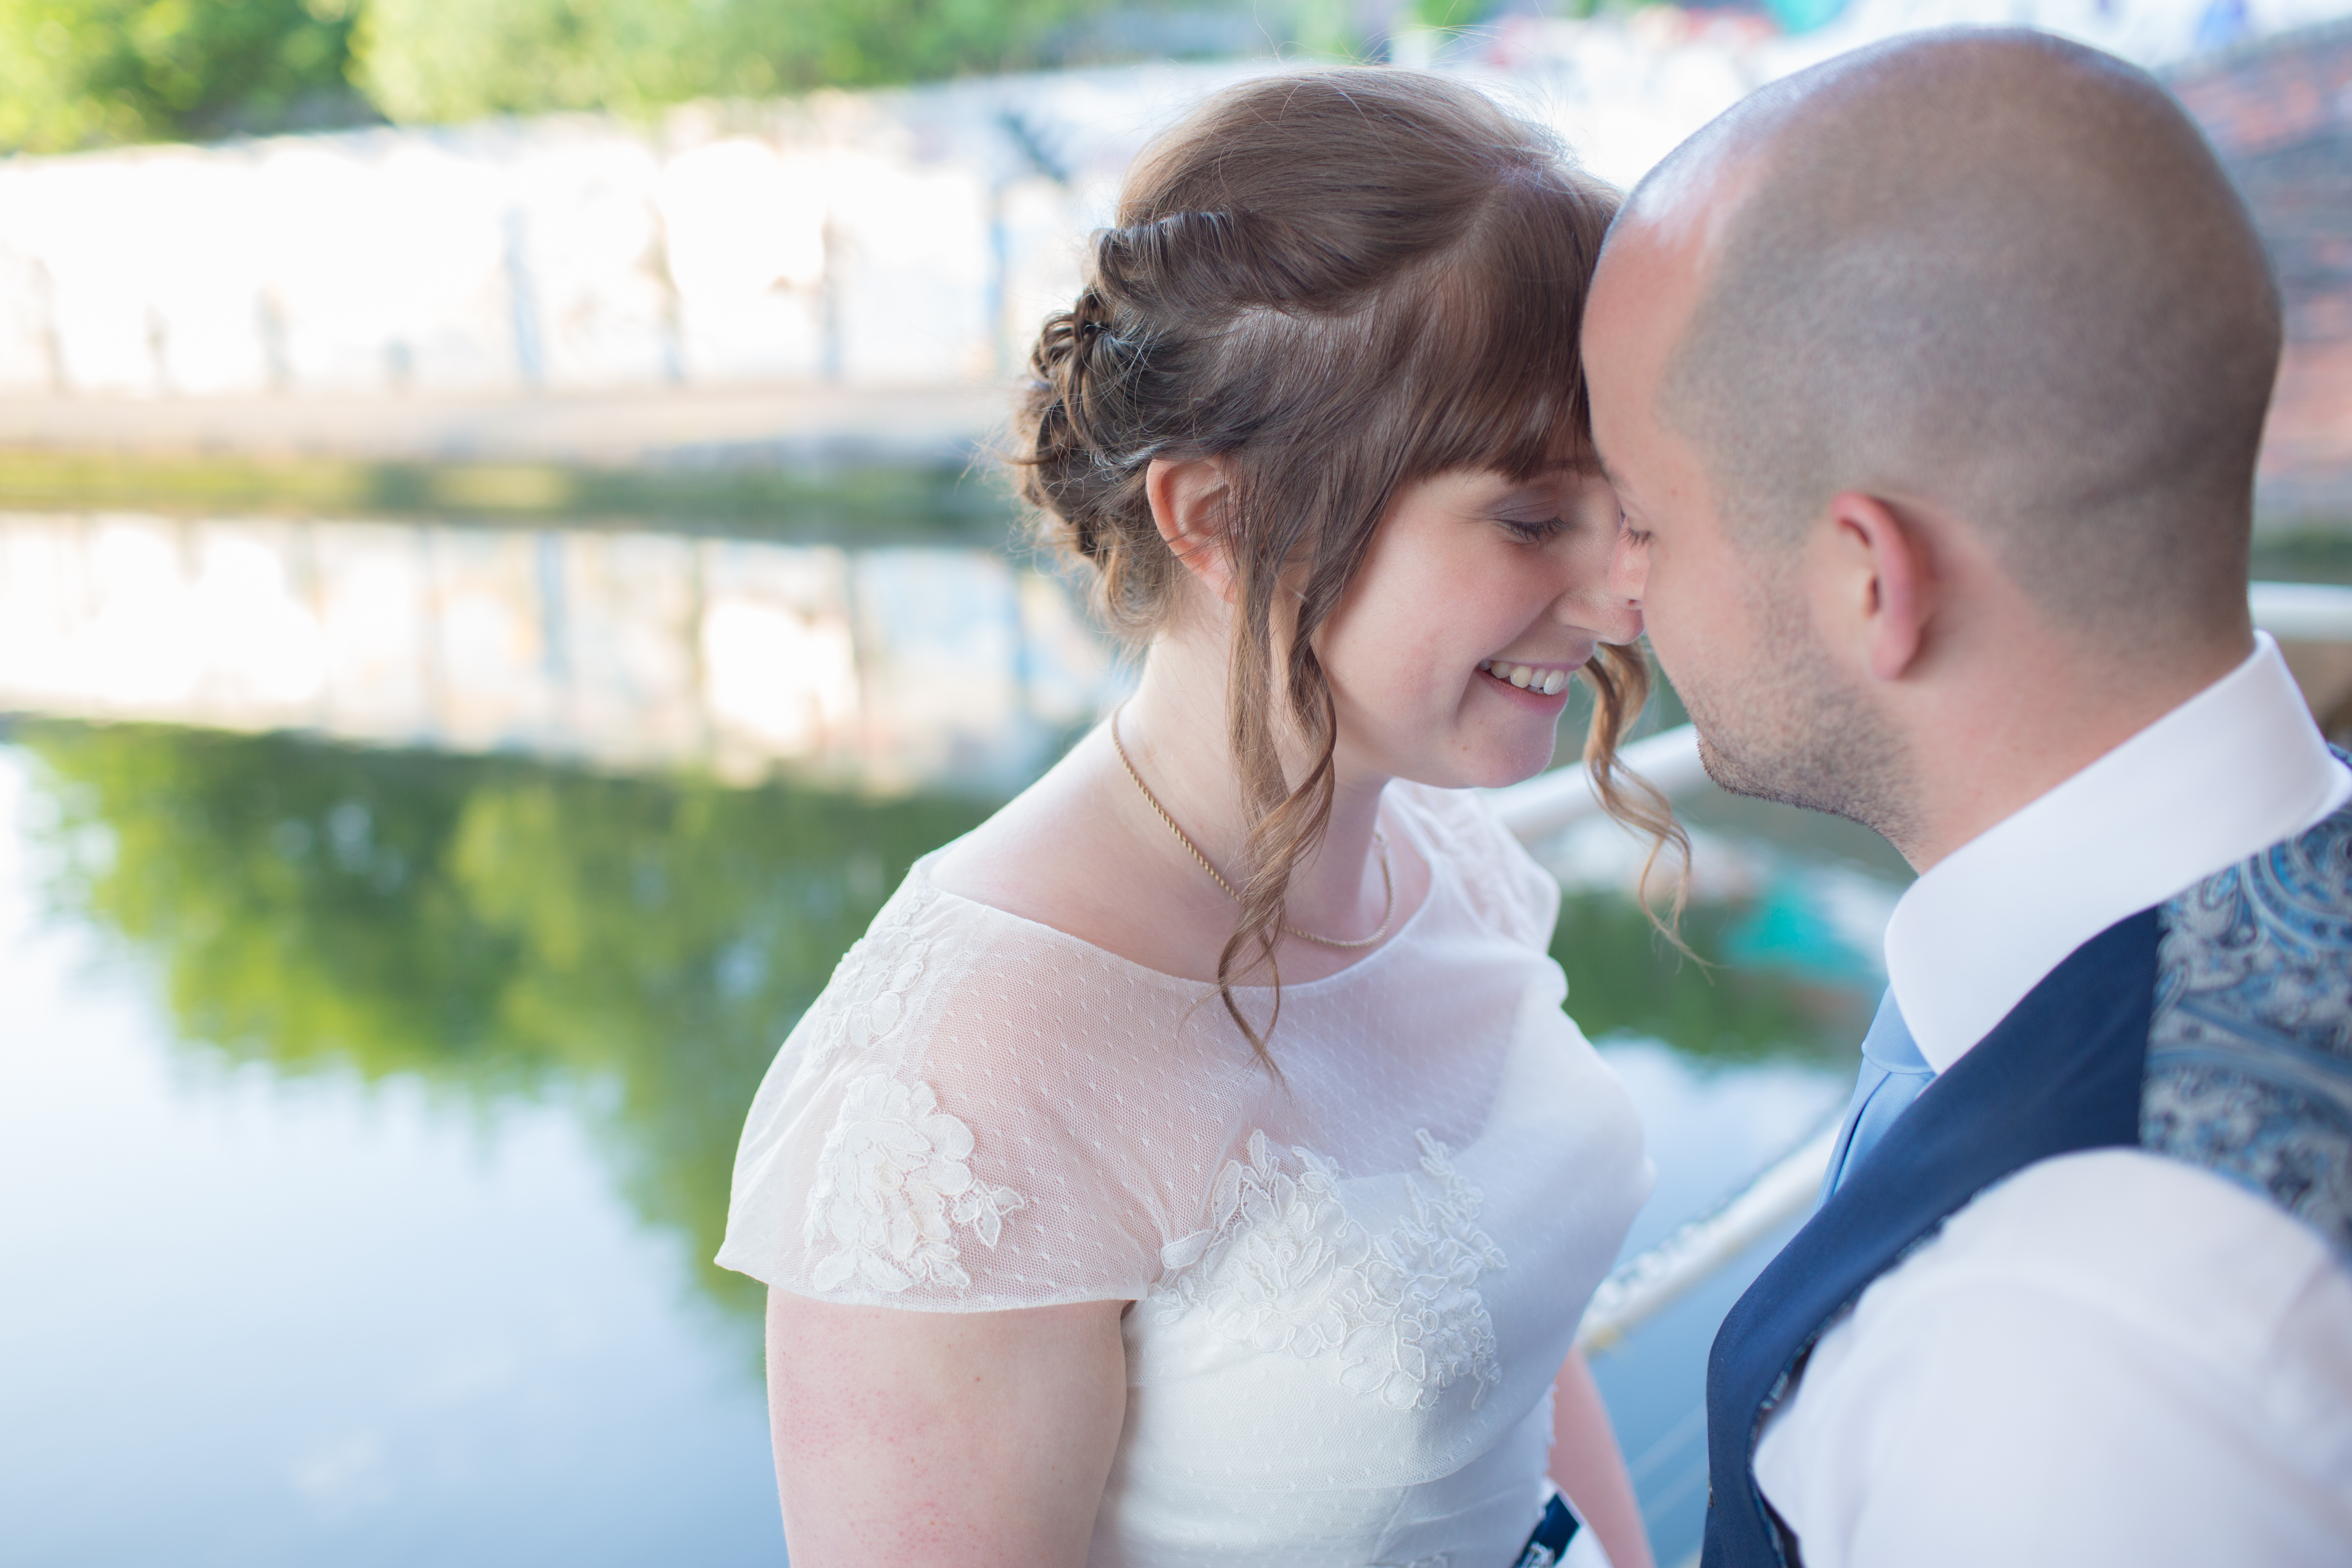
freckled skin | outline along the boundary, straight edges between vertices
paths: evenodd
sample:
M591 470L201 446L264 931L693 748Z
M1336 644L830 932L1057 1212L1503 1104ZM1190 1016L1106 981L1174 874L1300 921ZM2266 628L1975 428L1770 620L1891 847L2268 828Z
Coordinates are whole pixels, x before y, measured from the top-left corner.
M1599 644L1631 644L1643 631L1639 612L1607 587L1609 564L1618 531L1613 498L1606 483L1591 474L1563 470L1523 484L1491 472L1441 474L1407 489L1376 535L1363 567L1317 641L1339 703L1342 769L1449 786L1494 786L1528 777L1549 764L1567 689L1549 697L1516 689L1478 671L1488 658L1566 673L1588 662ZM1508 523L1556 523L1539 537L1522 536Z
M1117 1300L971 1315L832 1305L771 1292L767 1335L772 1434L788 1551L796 1568L869 1568L874 1563L933 1561L988 1568L1042 1568L1082 1564L1125 1414L1126 1375Z

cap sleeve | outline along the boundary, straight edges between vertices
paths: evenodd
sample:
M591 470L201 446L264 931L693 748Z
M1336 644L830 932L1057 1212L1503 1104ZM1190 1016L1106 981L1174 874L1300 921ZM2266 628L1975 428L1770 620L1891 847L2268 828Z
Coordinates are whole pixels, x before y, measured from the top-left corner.
M1128 1081L1103 1052L1138 1034L1133 1010L1098 994L1070 1008L1073 974L985 917L995 912L937 893L917 868L782 1047L754 1101L739 1154L721 1264L793 1294L837 1302L943 1311L979 1311L1143 1296L1161 1271L1170 1205L1165 1158L1153 1155L1166 1131L1134 1125L1166 1113L1097 1089Z
M1548 952L1559 915L1560 888L1501 822L1481 792L1469 789L1447 789L1402 783L1391 786L1426 826L1431 839L1461 879L1476 911L1504 938L1538 952Z

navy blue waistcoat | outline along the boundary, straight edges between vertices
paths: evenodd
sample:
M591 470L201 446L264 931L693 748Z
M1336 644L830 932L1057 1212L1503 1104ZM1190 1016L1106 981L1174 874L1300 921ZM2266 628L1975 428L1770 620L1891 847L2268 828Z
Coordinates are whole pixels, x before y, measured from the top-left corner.
M1799 1561L1794 1542L1761 1497L1751 1468L1758 1433L1821 1334L1872 1283L1986 1187L2041 1159L2105 1147L2139 1147L2202 1166L2252 1191L2312 1226L2352 1261L2352 809L2101 932L2056 968L1982 1040L1927 1088L1730 1310L1713 1345L1707 1385L1711 1489L1703 1568L1777 1568Z

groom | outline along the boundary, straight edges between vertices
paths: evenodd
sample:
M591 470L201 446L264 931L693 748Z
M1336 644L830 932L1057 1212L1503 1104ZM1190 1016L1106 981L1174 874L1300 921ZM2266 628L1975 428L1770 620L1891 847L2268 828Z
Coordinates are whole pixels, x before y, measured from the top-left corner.
M1608 240L1584 330L1596 445L1625 508L1617 575L1696 723L1709 773L1727 788L1846 816L1883 832L1919 870L1885 937L1889 980L1823 1206L1727 1318L1710 1361L1708 1568L2352 1564L2352 776L2323 743L2272 641L2251 631L2244 595L2252 471L2280 338L2277 293L2243 208L2196 129L2155 81L2104 55L2030 33L1927 34L1844 57L1759 92L1685 143L1636 190Z

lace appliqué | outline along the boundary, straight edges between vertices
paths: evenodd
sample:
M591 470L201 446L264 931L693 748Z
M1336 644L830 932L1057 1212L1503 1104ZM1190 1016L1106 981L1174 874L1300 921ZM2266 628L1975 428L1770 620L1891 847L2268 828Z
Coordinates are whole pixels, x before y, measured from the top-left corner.
M1211 1226L1164 1249L1162 1261L1176 1273L1153 1290L1160 1322L1199 1312L1227 1337L1266 1352L1286 1351L1305 1360L1334 1356L1343 1386L1401 1409L1427 1407L1464 1374L1477 1379L1474 1407L1499 1376L1496 1339L1476 1282L1483 1272L1506 1268L1504 1254L1475 1225L1482 1194L1452 1167L1446 1148L1423 1131L1416 1134L1423 1153L1419 1172L1406 1175L1409 1212L1388 1235L1376 1237L1348 1215L1338 1195L1337 1170L1311 1151L1293 1148L1298 1170L1287 1170L1260 1131L1249 1138L1246 1159L1229 1162L1213 1189Z
M802 1070L819 1069L845 1047L863 1048L890 1037L907 1013L908 994L924 972L929 943L914 936L914 923L937 893L926 878L911 876L877 915L871 929L843 955L815 1006Z
M2141 1110L2142 1146L2202 1167L2250 1188L2318 1229L2343 1257L2352 1258L2352 811L2209 879L2162 907L2158 976Z
M817 1264L812 1282L818 1291L836 1290L853 1279L870 1289L896 1294L921 1283L953 1291L968 1289L972 1282L961 1265L953 1226L962 1226L992 1250L1001 1237L1003 1215L1026 1206L1022 1195L976 1179L969 1166L975 1139L963 1121L940 1111L932 1088L876 1073L855 1079L822 1151L804 1222L804 1236L814 1247L829 1237L839 1247Z

